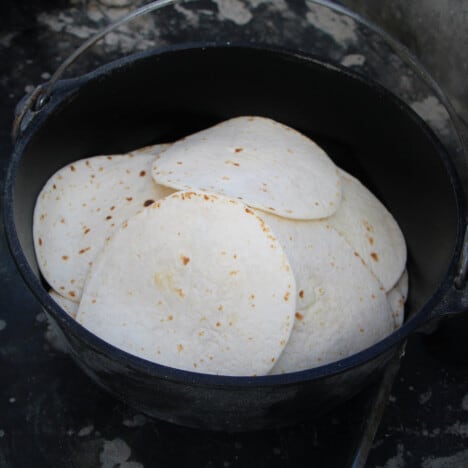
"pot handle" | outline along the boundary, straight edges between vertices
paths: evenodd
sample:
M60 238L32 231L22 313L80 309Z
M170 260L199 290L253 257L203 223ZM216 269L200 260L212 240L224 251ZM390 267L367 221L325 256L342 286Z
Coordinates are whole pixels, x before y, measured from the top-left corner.
M64 74L68 67L74 63L77 59L97 42L110 32L122 25L127 23L138 17L176 3L189 2L194 0L155 0L139 8L117 20L111 23L86 41L67 58L58 68L53 74L48 82L38 86L20 102L16 109L11 133L14 141L25 128L33 116L25 119L28 114L38 112L48 101L53 91L54 86Z

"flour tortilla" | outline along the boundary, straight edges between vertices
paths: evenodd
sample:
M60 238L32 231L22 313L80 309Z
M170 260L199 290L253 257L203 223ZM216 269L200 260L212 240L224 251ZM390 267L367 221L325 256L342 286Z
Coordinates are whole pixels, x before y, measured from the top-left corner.
M77 320L89 330L111 344L132 354L167 366L204 373L231 375L259 375L268 373L282 351L289 337L294 319L296 290L294 276L283 250L267 225L253 210L237 200L200 192L178 192L153 205L129 220L112 237L91 269L80 305Z
M337 210L341 197L340 179L335 165L322 149L305 136L286 126L269 119L261 117L237 117L179 140L163 152L153 166L153 176L156 182L177 189L201 190L230 196L241 200L249 205L284 217L298 219L313 219L329 216Z
M273 369L271 373L283 373L311 368L333 362L367 348L382 339L393 331L393 319L386 295L378 281L353 248L325 220L307 221L296 221L265 214L264 219L271 227L284 249L290 261L296 279L297 303L295 323L288 344Z
M365 187L355 178L344 171L340 170L342 186L342 202L336 213L328 219L328 223L336 229L348 241L364 260L380 281L387 292L390 290L399 279L405 267L407 254L405 241L402 233L395 219L380 201Z
M41 272L52 288L73 301L79 302L84 282L90 267L96 255L102 248L106 240L121 223L142 209L144 205L170 194L174 191L153 182L151 175L151 166L154 159L154 153L135 155L131 153L127 155L99 156L81 160L68 165L55 173L44 186L36 202L33 227L35 251ZM161 145L159 150L165 149L165 145Z
M404 313L405 303L408 296L408 274L406 270L405 270L396 284L387 294L388 299L390 306L392 310L392 314L394 319L395 328L399 328L402 324L404 320Z
M76 318L77 313L78 309L78 303L71 300L61 295L53 290L49 290L49 294L56 303L66 312L73 318Z

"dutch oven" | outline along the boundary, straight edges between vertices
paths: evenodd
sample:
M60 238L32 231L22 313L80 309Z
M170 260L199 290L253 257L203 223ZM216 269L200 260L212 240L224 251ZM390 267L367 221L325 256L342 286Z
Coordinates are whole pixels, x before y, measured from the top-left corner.
M40 108L24 113L12 154L5 185L5 226L11 253L25 281L66 343L74 360L96 382L121 400L151 416L197 428L231 430L257 429L289 424L324 411L351 397L380 375L389 361L409 335L444 315L459 313L467 307L468 299L465 282L467 256L465 195L451 156L423 120L404 103L380 85L356 73L320 58L289 50L257 45L205 43L184 45L148 51L115 61L79 78L57 81L50 89ZM49 177L57 170L72 161L98 154L123 153L146 145L172 141L226 119L241 115L257 115L272 118L296 129L317 141L336 163L365 183L384 203L399 223L407 242L410 292L403 326L385 339L360 353L321 367L282 375L243 377L208 375L165 367L128 354L106 343L83 328L61 309L48 295L48 286L40 276L34 253L32 234L33 211L37 195Z

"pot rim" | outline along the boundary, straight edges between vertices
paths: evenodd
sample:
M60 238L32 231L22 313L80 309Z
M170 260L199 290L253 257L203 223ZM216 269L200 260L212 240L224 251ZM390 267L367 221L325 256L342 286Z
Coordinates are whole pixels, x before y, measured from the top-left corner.
M450 263L442 281L428 301L399 328L382 340L357 353L335 362L304 370L282 374L258 376L231 376L199 373L165 366L128 353L106 342L89 331L66 313L49 295L30 266L21 248L14 221L13 203L13 192L17 169L23 152L36 132L46 121L49 113L64 105L69 97L91 82L108 73L143 59L168 53L183 51L225 48L242 48L255 51L279 54L296 59L307 60L338 71L378 88L388 98L394 99L409 110L409 106L382 85L344 67L304 52L275 46L258 44L201 42L172 45L134 54L105 64L94 70L77 78L58 81L57 91L32 120L16 140L6 174L4 193L4 220L6 236L11 254L25 282L47 314L53 318L65 334L70 333L89 347L120 365L129 367L150 376L185 384L189 383L203 386L229 388L249 388L285 385L315 380L336 375L363 364L394 348L407 337L434 317L434 309L452 294L455 272L461 251L466 224L464 194L455 165L446 149L431 129L415 112L411 111L414 118L419 120L436 147L451 181L458 215L457 226L457 234Z

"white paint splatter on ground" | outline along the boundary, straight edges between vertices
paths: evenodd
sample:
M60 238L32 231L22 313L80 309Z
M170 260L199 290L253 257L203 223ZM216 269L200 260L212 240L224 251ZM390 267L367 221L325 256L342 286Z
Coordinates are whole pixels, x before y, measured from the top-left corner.
M432 392L429 388L429 390L419 395L419 403L422 405L426 404L431 398L432 396Z
M327 7L308 3L307 5L309 10L306 15L307 21L314 26L330 36L339 44L347 45L348 43L357 41L356 22L352 19L334 12Z
M135 414L132 419L127 419L123 421L123 425L127 426L128 427L138 427L143 425L147 422L147 418L144 415L140 414Z
M64 28L66 32L75 36L81 39L86 39L90 37L96 33L97 31L96 29L86 26L68 25Z
M101 464L101 468L114 468L116 464L121 464L127 461L131 454L131 450L129 446L121 439L117 438L110 441L104 439L103 447L99 457Z
M94 428L94 426L93 425L89 425L80 429L78 433L76 434L80 437L84 437L89 435L93 432Z
M99 0L102 4L108 7L115 8L120 8L127 7L132 5L132 0Z
M442 133L446 135L449 131L449 116L447 111L445 108L435 96L429 96L420 101L412 103L411 106L416 113L417 113L431 125L432 125Z
M397 454L393 457L388 460L387 461L383 466L376 468L405 468L406 466L405 460L404 457L404 447L402 444L398 444L397 447Z
M468 411L468 394L464 396L462 401L461 406L463 410Z
M197 27L199 24L199 15L193 11L189 9L184 7L180 4L175 4L174 9L178 12L183 15L188 24L193 25L191 26Z
M342 65L347 67L352 66L361 66L365 63L366 59L362 54L349 54L344 57L341 61Z
M446 428L444 432L447 434L450 434L458 436L463 438L467 438L468 436L468 423L461 423L458 421L452 425Z
M253 15L245 5L239 0L212 0L217 5L218 9L218 18L221 20L229 20L239 25L244 25L248 23L252 19Z
M256 8L262 4L266 4L272 11L287 12L289 9L289 7L285 0L248 0L248 2L252 8Z
M7 324L7 322L3 320L0 320L0 331L4 330L6 328Z
M10 32L6 34L1 35L0 38L0 46L2 46L6 48L8 48L10 47L13 40L19 33L19 31L17 32Z
M445 457L430 457L423 460L421 467L424 468L443 468L468 467L468 449L456 453L453 455Z

